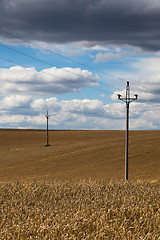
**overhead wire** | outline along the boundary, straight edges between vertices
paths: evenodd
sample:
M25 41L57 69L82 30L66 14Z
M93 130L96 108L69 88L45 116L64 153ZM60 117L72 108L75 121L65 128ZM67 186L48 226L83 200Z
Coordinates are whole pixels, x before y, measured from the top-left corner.
M1 43L0 42L0 46L1 46L5 48L20 54L26 56L35 60L43 63L52 67L55 67L60 69L66 72L68 72L74 75L80 76L82 78L90 80L90 78L86 77L84 77L84 76L77 73L71 71L65 68L63 68L57 65L54 65L50 63L40 59L36 57L34 57L21 51L14 49L5 45ZM98 82L100 84L104 86L106 86L112 88L116 90L122 90L120 89L119 89L109 84L107 84L101 81L102 82ZM92 81L95 81L97 84L97 81L93 80L92 78Z
M78 88L82 88L81 87L85 86L85 87L94 89L101 92L111 93L111 94L113 93L109 91L104 89L100 89L92 86L89 86L85 84L83 84L83 86L79 86ZM44 70L40 73L48 74L47 75L62 79L66 81L66 80L74 83L78 83L74 80L69 80L65 78L58 76L44 71ZM27 68L29 67L25 65L12 60L6 59L8 58L1 57L0 58L9 62L11 62L15 64L17 64L23 67L27 67Z
M72 114L80 115L91 116L100 114L104 114L107 112L102 111L101 112L93 113L87 113L87 115L83 113L77 113L77 112L66 114L69 115L74 115ZM17 64L24 67L28 67L28 66L17 62L12 60L6 59L8 58L0 57L2 59L5 61L7 61L11 62L15 64ZM47 74L47 75L56 77L64 80L69 80L62 77L58 76L57 76L53 74L51 74L47 72L43 71L42 73ZM105 91L107 90L98 89L91 86L87 86L85 87L93 88L99 91ZM55 114L57 115L60 113ZM72 81L71 79L70 81ZM75 82L74 80L73 82Z
M146 112L159 111L160 111L160 104L150 104L149 103L148 108L147 107L144 111L144 109L141 111ZM159 107L157 108L154 107Z
M15 64L19 65L23 67L28 68L28 66L18 62L5 58L0 56L0 59L3 59L5 61L11 62ZM67 79L62 77L46 72L45 73L44 69L42 73L46 74L50 76L51 76L65 80L69 80ZM92 88L98 90L98 91L102 91L105 92L113 94L112 93L112 92L102 89L98 89L92 86L84 85L86 87ZM144 103L148 101L148 99L141 100L141 99L139 100L138 98L138 102L140 102ZM72 82L76 82L77 81L71 80L68 81ZM158 104L155 105L155 103L153 106L159 106ZM89 79L88 77L87 79Z
M28 66L12 60L5 58L0 56L0 59L3 59L4 61L13 62L11 63L17 64L23 67L28 68ZM46 72L43 70L42 74L43 73L48 75L51 76L65 80L69 81L68 80L68 79L62 77ZM83 84L84 86L90 88L94 89L98 91L102 91L105 92L113 94L112 93L112 92L102 89L99 89L92 86L85 85ZM147 99L145 100L139 100L138 98L138 102L146 103L148 101ZM157 104L153 104L155 105L149 105L152 106L160 106ZM73 83L77 82L73 80L69 80L71 82L75 82ZM147 109L146 111L148 111Z
M145 112L151 112L156 111L160 111L160 109L147 109L149 110L145 110Z
M92 79L87 77L86 77L82 75L71 71L65 68L62 68L56 65L54 65L45 61L44 61L40 59L27 54L22 52L9 47L4 45L0 43L0 47L1 46L8 49L23 55L38 61L44 63L53 67L55 67L62 70L63 71L68 72L74 75L76 75L82 78L89 80L90 80ZM98 83L104 86L106 86L112 88L116 90L118 90L118 88L116 88L108 84L102 83L104 82L99 82L93 79L91 80L93 81L96 83ZM108 92L112 94L112 92L108 91ZM119 89L120 91L122 90L120 89Z
M103 74L119 80L123 82L126 82L126 79L121 78L100 70L92 67L93 66L86 65L88 64L81 63L71 58L65 56L61 54L47 48L40 46L37 44L25 39L21 37L16 35L16 34L11 33L5 30L0 27L0 31L6 33L11 36L15 38L19 39L23 41L39 48L40 49L42 49L56 55L61 57L65 59L73 62L80 65L91 69L97 72L99 72ZM140 85L136 83L131 82L132 84L137 86L137 87L151 91L153 91L153 89L150 89L146 87Z
M93 70L101 73L106 75L124 82L126 82L127 81L123 79L108 73L104 72L100 70L87 65L79 62L75 60L60 54L46 48L39 46L39 45L29 41L14 34L8 32L0 28L0 31L4 32L16 38L42 49L66 59L67 60L74 62L82 66L89 68ZM54 67L62 69L64 71L69 72L72 74L74 74L83 78L91 80L88 78L76 73L74 73L66 69L54 65L50 63L25 53L9 47L5 45L0 43L1 46L18 53L31 58L35 60L51 66ZM113 92L102 89L97 89L96 87L90 86L83 84L84 85L80 87L86 86L85 87L91 88L96 90L105 92L110 93L112 94ZM1 57L0 58L6 61L12 62L21 66L26 67L26 65L18 63L14 61ZM62 77L51 74L43 70L43 73L59 78L66 80L69 80ZM106 84L102 82L98 82L98 83L111 88L118 90L118 88L116 88L108 84ZM143 86L143 87L138 84L134 83L131 83L141 88L146 89L150 91L153 91L153 89L150 89ZM150 109L152 110L147 110L147 109L144 111L157 111L157 108L156 110ZM139 102L145 102L148 100L139 100ZM71 82L75 82L77 81L71 80L69 81ZM93 78L92 81L94 81ZM144 112L143 109L142 111Z
M51 112L50 117L57 116L58 118L59 114L61 116L72 116L70 117L79 116L83 116L93 118L106 118L109 116L106 114L109 114L105 111L100 111L96 112L88 112L90 113L82 112L67 112L59 113L61 112L54 113L52 114ZM141 112L142 114L146 112L156 111L160 111L160 109L147 109L149 110L145 109L147 110L142 109Z

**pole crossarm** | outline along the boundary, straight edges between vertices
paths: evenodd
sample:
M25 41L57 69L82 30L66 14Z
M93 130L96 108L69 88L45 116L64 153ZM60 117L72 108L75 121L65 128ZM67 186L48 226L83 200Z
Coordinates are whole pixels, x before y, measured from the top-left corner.
M138 96L137 94L134 94L135 98L131 98L125 99L127 98L122 98L120 94L120 97L118 99L126 103L130 103L134 101L135 100L137 100ZM119 97L119 94L118 95Z
M126 103L127 104L128 102L128 104L132 102L133 101L138 99L138 95L136 94L134 94L134 98L131 98L130 95L130 90L129 81L127 81L126 92L126 97L122 97L122 95L120 94L118 94L118 99Z
M122 95L120 94L118 94L118 99L126 103L126 140L125 155L125 180L128 180L128 151L129 135L129 104L135 100L139 99L137 94L134 94L134 98L131 98L130 95L130 90L129 81L127 81L126 90L126 97L122 97Z

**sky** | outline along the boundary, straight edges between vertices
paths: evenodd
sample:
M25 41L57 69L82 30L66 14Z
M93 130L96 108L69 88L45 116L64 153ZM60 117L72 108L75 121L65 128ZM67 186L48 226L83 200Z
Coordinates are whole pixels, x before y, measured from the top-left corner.
M138 94L138 99L130 104L130 130L160 130L160 4L159 0L75 0L4 0L0 0L0 81L1 85L0 92L0 128L41 129L46 129L46 113L49 112L49 129L80 129L125 130L126 107L125 103L119 100L116 94L126 95L126 82L130 82L130 97L134 99L134 94Z

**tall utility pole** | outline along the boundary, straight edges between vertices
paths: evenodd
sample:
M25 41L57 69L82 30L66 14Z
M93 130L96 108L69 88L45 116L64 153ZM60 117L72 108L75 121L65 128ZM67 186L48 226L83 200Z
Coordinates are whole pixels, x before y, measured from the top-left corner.
M47 115L45 115L47 119L47 145L45 146L49 146L49 142L48 131L48 120L50 116L49 114L48 116L48 109L47 111Z
M122 97L119 93L118 95L118 99L121 100L126 103L126 142L125 157L125 180L128 180L128 151L129 135L129 105L132 101L137 100L138 96L137 94L134 94L135 97L134 98L130 98L130 90L129 81L127 81L126 90L126 96L127 97L123 98Z

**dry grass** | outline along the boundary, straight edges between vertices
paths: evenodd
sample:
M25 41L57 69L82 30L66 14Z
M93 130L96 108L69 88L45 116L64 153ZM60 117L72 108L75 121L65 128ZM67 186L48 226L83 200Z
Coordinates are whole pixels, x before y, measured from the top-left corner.
M132 239L137 240L141 239L152 240L160 239L160 206L159 201L160 197L158 181L133 181L131 182L102 180L104 181L52 181L16 182L0 183L0 240L52 239L58 240L63 239L98 239L112 239L116 240L120 239L127 240Z

